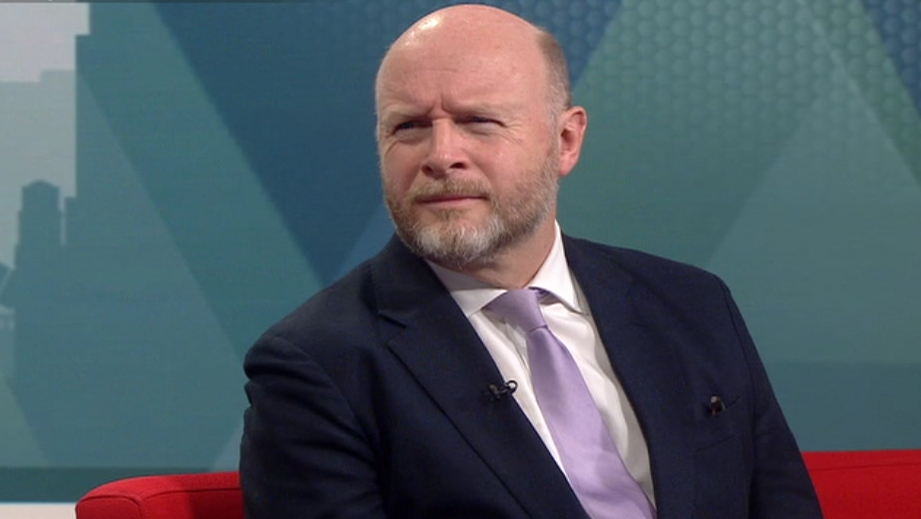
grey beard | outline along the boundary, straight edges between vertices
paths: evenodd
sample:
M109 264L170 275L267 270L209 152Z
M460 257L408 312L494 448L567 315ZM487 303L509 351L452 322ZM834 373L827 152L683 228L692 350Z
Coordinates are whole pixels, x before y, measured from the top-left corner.
M398 228L397 233L407 246L417 255L448 268L459 269L472 264L489 262L509 240L509 233L499 217L493 216L483 228L479 228L467 226L444 229L443 225L450 225L451 215L446 215L444 219L437 224L427 226L415 223L405 232Z

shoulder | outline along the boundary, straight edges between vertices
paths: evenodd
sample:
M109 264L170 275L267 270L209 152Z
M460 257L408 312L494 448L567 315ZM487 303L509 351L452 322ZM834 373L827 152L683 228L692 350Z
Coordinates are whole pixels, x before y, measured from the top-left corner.
M424 262L410 253L395 237L378 254L359 265L344 276L312 296L305 302L274 324L262 335L257 344L267 342L280 343L316 354L338 355L347 350L377 348L398 330L386 315L401 304L416 305L428 295L426 290L438 289L437 279Z
M268 329L266 333L288 337L293 336L297 337L345 328L355 328L369 315L373 313L374 299L372 268L368 261L357 267L341 278L316 293Z
M587 270L592 274L604 276L627 276L634 282L649 286L665 285L678 288L684 287L691 288L698 285L709 286L722 285L722 281L714 274L700 267L634 249L612 246L578 238L566 237L564 242L566 247L567 258L574 271Z
M609 308L616 301L630 301L630 310L656 316L666 314L679 317L684 322L710 322L714 319L742 322L728 286L716 275L699 267L633 249L611 246L580 239L566 239L566 252L570 267L583 290L597 308Z
M393 256L392 246L388 245L381 252L360 264L343 276L319 291L273 325L263 335L263 339L271 337L301 346L363 344L373 339L380 311L380 298L392 289L392 284L400 282L393 279L392 271L410 268Z

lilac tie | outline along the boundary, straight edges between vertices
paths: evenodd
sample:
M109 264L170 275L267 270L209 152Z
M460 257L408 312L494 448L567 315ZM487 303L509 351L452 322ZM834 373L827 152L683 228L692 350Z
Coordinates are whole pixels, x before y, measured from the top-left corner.
M627 470L584 380L570 352L549 329L540 309L538 297L544 293L538 289L509 290L488 304L489 308L526 333L531 380L538 403L560 455L571 484L582 505L593 519L655 519L655 511L648 498Z

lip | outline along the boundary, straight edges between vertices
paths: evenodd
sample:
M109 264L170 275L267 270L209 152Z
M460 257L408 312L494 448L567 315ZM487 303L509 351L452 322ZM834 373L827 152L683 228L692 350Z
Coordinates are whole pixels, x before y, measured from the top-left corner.
M486 197L474 195L439 195L420 198L418 201L422 206L437 208L460 208L480 201L484 201Z

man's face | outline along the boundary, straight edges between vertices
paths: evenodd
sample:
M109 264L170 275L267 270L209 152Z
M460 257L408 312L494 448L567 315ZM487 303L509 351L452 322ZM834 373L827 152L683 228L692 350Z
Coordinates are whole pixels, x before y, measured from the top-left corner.
M441 41L442 45L412 45L392 51L384 65L378 83L378 136L384 194L399 235L418 254L443 265L458 268L487 261L507 247L528 239L555 214L559 169L559 144L549 108L545 65L535 45L529 54L511 53L483 43Z

